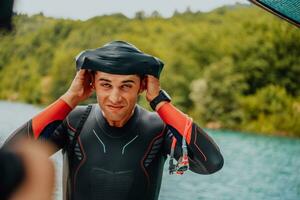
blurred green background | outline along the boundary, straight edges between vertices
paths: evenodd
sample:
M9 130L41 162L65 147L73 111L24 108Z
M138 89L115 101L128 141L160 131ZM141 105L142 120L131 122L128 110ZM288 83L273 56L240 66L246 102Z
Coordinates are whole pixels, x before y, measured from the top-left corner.
M158 12L153 12L149 17L143 12L137 12L134 18L128 18L121 14L117 14L95 17L86 21L59 19L46 17L41 14L30 16L19 14L14 16L13 21L15 28L11 34L1 33L0 44L0 99L5 100L26 102L31 104L46 105L52 102L65 92L69 86L75 74L75 56L84 49L96 48L112 40L125 40L135 45L146 53L152 54L162 59L166 63L161 78L161 85L172 96L174 104L200 124L207 128L240 130L265 134L300 137L300 30L284 21L277 18L256 7L240 4L233 6L224 6L207 13L193 12L188 9L184 13L175 12L171 18L162 18ZM147 107L145 99L141 98L141 104ZM88 102L94 102L93 98Z

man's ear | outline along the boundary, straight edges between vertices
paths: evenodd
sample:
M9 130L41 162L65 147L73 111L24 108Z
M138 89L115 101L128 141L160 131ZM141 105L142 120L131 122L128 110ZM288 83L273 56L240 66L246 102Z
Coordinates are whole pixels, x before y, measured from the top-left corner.
M140 86L139 93L141 93L147 89L147 83L146 76L142 78L141 81Z

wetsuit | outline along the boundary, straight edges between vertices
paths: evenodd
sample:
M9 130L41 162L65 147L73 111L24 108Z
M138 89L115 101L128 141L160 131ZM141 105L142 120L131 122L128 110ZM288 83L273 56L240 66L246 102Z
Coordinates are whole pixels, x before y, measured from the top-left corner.
M86 111L86 106L77 106L71 113L71 109L63 100L58 100L17 130L8 140L7 145L20 137L29 136L36 139L43 138L53 142L59 149L63 149L65 162L64 178L65 182L64 194L66 199L79 200L93 199L102 200L125 200L129 199L158 200L164 164L171 146L173 135L180 141L184 136L188 144L188 153L191 171L201 174L208 174L213 173L221 168L223 164L223 158L217 146L203 130L193 122L190 127L186 127L187 116L182 113L169 103L164 104L157 112L150 112L137 105L131 118L122 128L111 127L104 117L98 105L94 104L74 145L74 134L82 116ZM175 150L175 158L178 159L181 154L181 145L178 141Z

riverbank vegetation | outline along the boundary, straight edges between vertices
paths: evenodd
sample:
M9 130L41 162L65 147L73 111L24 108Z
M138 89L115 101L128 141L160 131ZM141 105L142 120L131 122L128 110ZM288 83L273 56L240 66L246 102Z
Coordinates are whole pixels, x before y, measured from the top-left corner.
M201 124L210 128L222 128L289 136L300 136L300 30L284 21L277 18L253 6L236 5L229 7L222 7L208 13L192 12L188 9L183 13L175 12L171 18L162 18L157 11L148 16L141 12L137 12L135 18L130 19L121 14L95 17L85 21L48 18L42 14L31 16L20 14L14 17L15 30L9 34L2 34L0 40L0 99L19 101L35 104L48 105L66 91L75 73L75 56L84 49L96 48L112 40L125 40L134 44L142 50L160 58L166 63L161 79L162 86L172 96L174 104L190 115ZM148 105L142 98L141 104Z

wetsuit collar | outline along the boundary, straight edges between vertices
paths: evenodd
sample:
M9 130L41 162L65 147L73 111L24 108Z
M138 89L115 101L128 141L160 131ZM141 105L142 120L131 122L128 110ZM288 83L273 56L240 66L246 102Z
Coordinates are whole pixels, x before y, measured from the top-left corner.
M133 115L131 117L126 123L123 127L116 127L110 126L108 122L103 115L103 114L99 106L100 105L96 105L95 111L94 113L97 123L104 132L107 135L111 137L121 137L127 135L129 135L132 130L137 127L136 124L138 118L139 108L138 110L138 105L135 106Z

